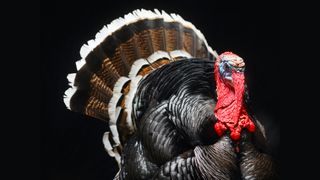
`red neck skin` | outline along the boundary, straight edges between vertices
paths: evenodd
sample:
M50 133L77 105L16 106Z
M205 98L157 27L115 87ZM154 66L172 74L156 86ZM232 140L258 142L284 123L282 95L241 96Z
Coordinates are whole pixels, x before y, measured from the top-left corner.
M244 105L245 81L244 72L239 72L232 70L232 82L233 86L229 85L222 79L220 75L218 66L219 62L216 62L214 71L215 79L217 87L217 92L218 100L214 111L217 121L214 126L215 132L220 136L224 135L227 130L231 131L230 132L230 136L232 140L237 141L240 139L242 129L246 128L250 132L255 132L255 125L249 117Z

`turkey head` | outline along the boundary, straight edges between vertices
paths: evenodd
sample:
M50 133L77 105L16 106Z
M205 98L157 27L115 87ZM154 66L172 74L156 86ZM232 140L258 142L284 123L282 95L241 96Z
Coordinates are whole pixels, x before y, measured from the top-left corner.
M217 93L218 101L214 110L217 121L214 126L216 133L220 136L224 135L226 131L230 132L230 136L232 140L236 141L240 139L242 129L246 128L250 132L255 132L255 125L249 117L244 105L245 83L245 76L244 74L245 64L242 58L235 54L231 52L226 52L221 54L215 64L215 79L217 87Z

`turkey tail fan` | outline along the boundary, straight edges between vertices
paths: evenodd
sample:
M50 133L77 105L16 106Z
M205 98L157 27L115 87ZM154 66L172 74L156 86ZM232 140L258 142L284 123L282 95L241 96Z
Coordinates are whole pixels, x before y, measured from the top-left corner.
M122 150L122 146L126 141L135 131L135 123L131 116L132 108L132 102L140 80L154 70L164 65L181 59L194 57L199 58L215 59L217 55L207 43L203 35L194 25L175 14L168 14L163 11L161 12L156 9L152 11L141 9L125 15L124 18L118 18L108 25L103 27L95 36L95 40L91 40L80 49L80 54L82 59L76 62L78 73L68 74L68 78L71 87L65 92L64 101L67 107L73 111L82 113L89 116L106 121L109 125L111 133L104 136L103 141L110 156L116 157L119 164L120 159L118 155Z

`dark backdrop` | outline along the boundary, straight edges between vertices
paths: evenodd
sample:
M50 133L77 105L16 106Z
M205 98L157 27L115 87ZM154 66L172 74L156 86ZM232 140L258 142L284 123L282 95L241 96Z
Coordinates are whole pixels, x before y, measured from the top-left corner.
M108 130L107 125L101 121L68 111L63 102L63 95L68 86L66 77L68 73L77 71L74 62L80 59L79 51L81 46L89 40L105 25L117 18L138 8L151 9L155 8L162 9L169 13L179 13L184 19L193 23L205 36L209 44L219 53L230 50L238 54L246 60L246 74L253 107L256 114L266 125L271 136L271 143L274 149L278 151L279 143L279 116L282 105L276 100L282 97L277 88L283 71L277 67L277 63L282 61L279 57L280 52L279 43L279 18L279 4L268 2L229 2L219 3L212 1L172 1L148 0L142 1L116 0L112 1L108 0L100 1L90 0L88 1L62 1L42 2L41 9L41 76L43 95L41 107L41 159L42 179L55 180L83 180L112 179L117 170L117 166L114 159L110 158L103 148L102 139L103 133Z

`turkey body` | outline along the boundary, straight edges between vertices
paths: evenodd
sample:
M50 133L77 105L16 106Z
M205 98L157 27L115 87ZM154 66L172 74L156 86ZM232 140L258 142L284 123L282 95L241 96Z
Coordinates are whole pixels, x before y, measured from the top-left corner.
M213 76L213 61L195 59L187 59L166 65L153 72L142 80L139 85L137 93L134 100L134 116L138 131L135 134L126 145L123 155L121 166L125 167L121 169L120 179L242 179L277 179L276 168L274 162L270 156L259 151L253 144L253 139L243 138L239 146L240 152L235 152L235 143L226 135L222 137L218 137L214 131L213 126L216 121L213 111L216 103L215 83ZM275 174L264 172L270 170Z

